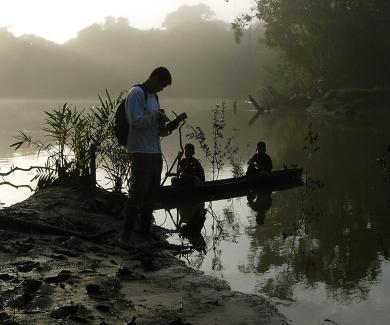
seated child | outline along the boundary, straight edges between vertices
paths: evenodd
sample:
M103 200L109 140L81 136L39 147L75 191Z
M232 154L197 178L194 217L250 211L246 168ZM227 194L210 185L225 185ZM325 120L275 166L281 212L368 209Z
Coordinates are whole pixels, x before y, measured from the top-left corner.
M194 157L195 151L193 144L189 143L185 145L184 152L185 157L180 160L178 166L179 183L184 184L193 185L205 181L205 175L204 170L199 160Z
M261 141L257 143L257 150L256 154L254 154L248 162L248 168L246 174L246 176L253 177L259 176L265 174L270 174L272 170L272 161L270 157L266 152L266 144L262 141Z

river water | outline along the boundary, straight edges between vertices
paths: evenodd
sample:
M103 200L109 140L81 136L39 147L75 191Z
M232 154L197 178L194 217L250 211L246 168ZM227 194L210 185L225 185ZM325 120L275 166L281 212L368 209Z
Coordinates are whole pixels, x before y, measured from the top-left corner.
M313 115L295 112L274 112L257 116L250 104L240 101L236 105L230 100L226 100L226 137L236 133L240 150L237 156L245 163L253 152L257 141L265 141L275 169L296 165L303 166L307 185L273 193L258 193L253 197L241 197L209 203L196 207L182 207L180 211L198 208L206 210L206 221L199 238L194 242L200 250L181 257L191 265L207 273L228 280L232 289L266 296L294 324L390 324L390 184L386 184L384 174L376 160L390 143L389 115L377 112L359 113L354 117ZM59 107L65 101L18 101L0 100L1 133L0 148L0 165L2 173L12 166L26 167L45 163L45 154L38 156L32 148L15 152L9 146L20 129L35 137L42 138L44 111ZM189 124L210 130L212 119L211 109L222 102L218 99L190 100L166 99L160 100L167 112L187 112ZM4 184L0 189L0 204L9 205L29 197L30 192L26 187L18 190ZM172 163L179 149L178 137L173 135L161 142L168 165ZM168 212L163 210L155 212L156 224L169 228L174 228L177 210L173 209ZM18 184L27 184L35 172L19 172L3 180ZM211 167L198 147L196 156L203 162L208 179L212 177ZM231 167L226 164L219 177L231 177ZM93 101L76 101L77 107L87 107L97 103ZM175 235L171 241L188 241ZM104 176L100 174L102 184Z

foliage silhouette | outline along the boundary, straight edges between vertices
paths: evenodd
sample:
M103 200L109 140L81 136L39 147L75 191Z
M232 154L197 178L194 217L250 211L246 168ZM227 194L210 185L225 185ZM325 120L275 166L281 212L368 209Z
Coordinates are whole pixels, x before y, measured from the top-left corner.
M39 140L35 140L21 130L17 137L17 141L10 146L18 150L24 145L36 147L39 156L43 151L47 156L46 166L34 167L38 172L33 180L38 179L38 189L51 184L56 181L63 183L71 182L96 188L97 183L96 174L97 168L102 168L106 173L108 182L112 184L111 189L119 193L129 176L129 167L126 149L119 145L113 133L113 122L116 108L122 99L122 92L117 99L112 100L106 89L106 98L99 97L100 105L91 107L80 111L66 102L61 108L46 112L45 125L42 129L49 141L45 143Z

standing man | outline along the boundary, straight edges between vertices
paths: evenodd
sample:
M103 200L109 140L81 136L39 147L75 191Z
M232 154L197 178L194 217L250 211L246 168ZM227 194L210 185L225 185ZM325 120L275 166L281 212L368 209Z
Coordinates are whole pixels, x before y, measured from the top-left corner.
M124 244L128 243L131 233L135 231L145 235L149 234L153 219L153 208L155 200L159 190L162 170L162 158L160 140L160 125L168 120L164 113L160 108L157 93L172 83L171 75L167 68L163 67L159 67L154 69L149 77L143 84L132 87L130 90L126 100L126 115L129 125L129 130L127 142L127 147L131 164L131 172L129 198L126 205L123 230L121 238L121 242Z

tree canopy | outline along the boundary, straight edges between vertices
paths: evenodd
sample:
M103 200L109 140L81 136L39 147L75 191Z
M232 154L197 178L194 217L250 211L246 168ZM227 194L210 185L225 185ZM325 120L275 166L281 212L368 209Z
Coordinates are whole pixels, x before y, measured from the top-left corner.
M265 34L268 45L278 50L283 59L282 72L289 83L287 86L291 94L312 95L322 93L330 89L360 87L388 87L390 83L390 37L388 32L390 28L390 2L385 0L257 0L253 13L239 18L235 21L234 26L238 31L255 17L264 22L266 30Z

